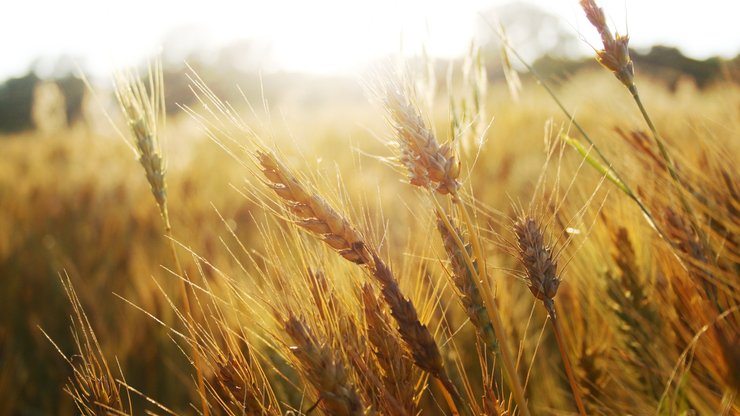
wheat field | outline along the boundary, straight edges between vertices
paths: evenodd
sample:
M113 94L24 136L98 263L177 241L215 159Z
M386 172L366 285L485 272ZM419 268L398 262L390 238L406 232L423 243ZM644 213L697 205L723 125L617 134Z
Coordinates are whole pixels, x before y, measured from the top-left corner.
M330 100L309 107L297 101L271 105L223 101L192 72L194 103L164 117L163 83L156 66L144 78L127 71L114 77L119 108L112 116L113 130L70 129L52 134L24 133L0 139L0 396L0 414L453 415L732 415L740 412L737 394L740 384L740 195L737 162L740 155L740 84L730 76L700 89L686 78L669 88L659 77L643 75L630 59L626 38L611 34L593 2L583 0L584 9L604 41L593 66L556 82L525 77L515 96L512 78L487 80L485 62L474 62L470 78L431 82L427 73L413 65L365 80L363 97L338 104Z

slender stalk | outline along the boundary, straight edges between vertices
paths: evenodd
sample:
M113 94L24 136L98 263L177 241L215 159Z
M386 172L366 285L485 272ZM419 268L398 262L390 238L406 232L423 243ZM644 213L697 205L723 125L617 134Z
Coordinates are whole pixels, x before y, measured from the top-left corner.
M728 389L723 393L721 405L722 405L720 413L723 416L730 415L737 397L737 390L733 389Z
M474 254L481 263L475 283L478 289L482 293L487 312L495 333L507 377L515 399L520 408L520 413L524 416L529 416L529 412L525 398L524 391L520 382L511 354L505 341L506 337L499 311L492 295L492 291L485 272L482 253L472 221L464 205L458 196L454 193L453 201L457 206L470 233ZM452 226L445 215L440 215L461 250L470 271L475 274L475 267L462 242L456 234ZM433 200L438 211L442 213L442 208L437 200L432 195Z
M449 380L443 380L437 377L434 378L434 379L444 398L453 416L459 416L460 413L451 392L455 391L454 387ZM461 400L459 396L455 393L457 400Z
M556 339L563 363L578 411L581 416L585 416L586 414L585 410L579 389L573 373L572 367L564 344L560 323L555 310L554 302L551 298L544 302L544 303L550 317L554 331Z
M678 174L676 170L674 161L670 156L664 143L641 100L638 90L634 82L628 89L639 109L643 118L651 131L653 137L659 150L661 156L664 160L666 164L666 168L673 180L676 191L681 201L683 207L689 216L693 227L697 234L701 236L706 249L708 247L706 243L706 236L698 226L694 212L684 194Z
M198 381L198 388L202 404L203 416L209 416L208 406L199 351L197 345L194 320L191 311L189 295L185 280L190 284L190 280L184 273L176 251L167 205L166 162L162 152L160 136L157 131L165 119L163 75L161 64L158 62L149 68L149 84L148 89L137 75L130 73L120 73L115 77L116 95L133 137L133 148L138 156L139 162L144 169L153 196L160 211L171 252L181 284L186 324L192 344L194 360Z
M162 211L165 228L166 237L169 241L170 250L176 267L177 274L181 277L180 281L180 285L187 322L186 324L189 335L192 339L192 348L194 364L197 376L199 393L201 400L203 416L208 416L209 412L204 379L201 361L200 352L197 346L197 341L194 326L194 318L191 311L190 295L186 283L183 279L187 280L187 284L190 284L190 279L183 271L176 249L168 214L165 206Z
M484 20L504 44L504 45L515 57L530 73L538 83L542 87L572 124L578 130L593 149L601 160L607 165L610 172L623 186L619 187L625 194L636 203L642 212L650 226L655 230L659 237L673 248L675 248L675 246L666 235L655 220L653 215L644 203L617 171L614 168L612 163L600 149L585 130L570 112L566 108L549 85L529 63L513 48L508 43L505 37L501 36L491 25L485 18Z
M699 225L696 215L686 197L684 191L681 181L676 170L674 161L670 156L664 142L642 102L636 85L633 83L627 87L649 128L659 150L659 152L672 179L672 183L691 224L692 228L699 238L701 242L706 257L714 259L716 257L707 254L711 253L709 241L707 236ZM707 295L713 302L719 311L723 310L717 300L716 292L709 284L704 284L704 288Z
M461 200L456 195L453 199L457 206L462 216L471 235L471 241L475 257L482 263L476 283L483 294L486 305L499 343L499 347L504 365L515 399L520 407L520 411L522 415L528 416L529 412L521 382L520 382L513 359L506 342L506 337L499 311L493 295L492 289L485 273L486 268L483 259L482 251L470 216Z
M590 137L590 136L570 112L568 111L552 89L544 80L517 52L512 50L513 53L517 58L530 72L536 80L543 88L553 100L559 108L572 124L581 134L598 156L607 165L608 171L623 185L618 187L622 191L637 204L651 227L655 230L662 239L672 245L672 244L655 220L653 215L644 203L623 178L619 172L615 170L613 164Z

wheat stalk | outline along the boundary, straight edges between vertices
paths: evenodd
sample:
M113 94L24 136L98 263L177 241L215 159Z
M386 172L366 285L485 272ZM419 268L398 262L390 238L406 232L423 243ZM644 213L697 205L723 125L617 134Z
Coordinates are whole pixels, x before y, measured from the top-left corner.
M309 382L315 387L319 394L319 400L317 404L333 415L364 415L365 406L361 402L356 388L349 380L347 371L339 358L327 344L320 342L318 338L304 322L292 314L284 323L284 329L294 343L290 347L291 352L302 366L302 372Z
M378 300L372 286L365 284L362 289L362 299L364 308L368 338L373 347L373 351L383 373L382 378L388 392L394 396L396 402L402 407L391 413L397 415L413 415L417 413L413 375L411 362L403 351L402 344L393 331L386 314Z
M166 166L161 147L161 138L158 130L164 119L164 92L162 68L160 64L155 64L149 71L150 82L148 89L139 77L132 73L118 73L115 78L115 86L116 96L134 138L134 146L151 188L151 191L160 210L176 270L181 279L181 289L186 318L197 376L198 388L204 416L209 416L203 371L195 331L194 318L191 311L190 294L186 285L191 283L188 276L184 274L177 253L167 206Z
M550 317L563 362L578 410L582 416L586 415L579 388L575 379L561 331L559 319L556 313L554 299L561 282L557 272L557 263L550 247L545 244L543 232L538 222L534 217L525 215L517 220L514 225L514 229L517 239L517 245L520 261L524 267L529 289L535 298L542 301Z
M514 365L514 361L504 340L506 339L501 317L486 275L485 260L475 227L469 215L459 192L460 184L458 180L461 168L460 163L450 142L440 146L433 133L425 124L417 108L413 106L411 100L402 93L403 89L392 83L386 90L387 97L385 103L395 134L394 141L401 151L400 161L408 170L411 184L430 191L437 215L443 222L464 260L469 272L476 275L474 281L483 298L498 343L493 343L490 347L499 346L505 370L516 400L523 415L529 416L523 389ZM457 208L471 237L472 257L468 252L465 245L454 230L438 201L434 197L435 193L448 195ZM481 263L480 267L476 266L473 258Z
M666 169L671 177L674 189L689 220L694 231L700 238L702 249L708 258L714 258L707 236L701 227L692 207L688 200L674 161L670 155L663 139L659 133L642 101L637 87L634 81L634 71L632 62L629 56L629 36L612 35L608 27L603 10L596 5L595 0L581 0L580 3L588 19L601 36L604 49L597 51L597 59L604 67L613 72L620 81L629 91L649 129L658 148L660 154L665 163ZM716 294L709 288L705 288L707 295L716 303ZM717 303L718 310L723 310Z
M390 308L391 314L398 326L398 330L416 365L428 372L439 381L456 402L460 402L460 397L445 370L443 361L437 344L426 325L420 322L415 306L403 295L392 271L366 242L362 235L351 225L349 221L335 210L318 194L308 190L294 174L270 152L259 150L255 155L269 186L282 200L287 209L296 216L295 223L321 238L329 246L347 260L365 267L373 278L380 284L383 298ZM451 402L452 407L457 407Z
M69 277L65 275L66 279L62 279L62 284L74 312L72 320L72 332L76 349L78 353L69 357L65 355L53 340L42 330L46 337L60 353L72 368L73 375L69 380L64 389L74 401L80 413L85 416L122 415L130 414L132 410L130 400L128 404L128 412L124 407L123 401L116 381L103 354L95 332L85 312ZM80 360L73 360L76 356Z

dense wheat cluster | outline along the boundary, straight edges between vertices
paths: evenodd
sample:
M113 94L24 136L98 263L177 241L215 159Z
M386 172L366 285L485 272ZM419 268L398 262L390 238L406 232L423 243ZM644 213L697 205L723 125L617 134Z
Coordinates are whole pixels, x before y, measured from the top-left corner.
M131 72L116 77L116 95L122 111L115 118L126 141L78 128L51 137L37 133L0 140L0 269L0 414L407 415L712 415L740 414L740 194L737 162L740 152L740 84L730 77L701 89L686 80L669 89L658 78L642 77L629 55L628 36L612 35L601 9L591 0L580 3L602 39L595 56L606 69L591 68L556 84L532 76L516 87L507 55L507 81L481 79L486 64L470 49L475 75L435 93L471 99L426 101L413 67L372 80L368 99L353 106L306 109L306 118L286 128L270 117L271 108L238 107L221 100L193 73L192 90L197 99L164 125L163 79L157 66L144 79ZM338 128L337 120L356 120Z

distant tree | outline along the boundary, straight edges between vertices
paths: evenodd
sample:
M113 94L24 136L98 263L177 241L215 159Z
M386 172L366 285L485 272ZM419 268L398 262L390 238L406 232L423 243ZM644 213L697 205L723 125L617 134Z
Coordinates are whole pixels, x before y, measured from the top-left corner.
M477 37L487 57L497 59L500 52L501 42L495 32L498 22L503 22L507 37L521 55L529 62L546 55L559 59L570 57L582 49L582 43L571 28L566 26L560 18L534 5L524 2L517 1L504 4L481 12L481 18L477 20L476 27Z
M715 57L704 60L696 60L685 56L678 48L658 45L653 47L646 54L630 49L630 55L635 63L635 69L638 74L650 76L661 81L670 89L675 89L680 79L691 79L699 88L703 88L721 79L737 80L740 75L740 57L733 60L725 60ZM546 78L567 78L584 69L597 68L598 64L592 56L577 59L559 58L546 55L537 59L533 65L538 74Z
M59 101L63 105L64 116L61 124L71 125L80 120L82 115L82 110L86 89L84 82L78 77L69 73L57 78L52 77L47 80L42 80L33 70L21 77L8 79L0 85L0 133L14 133L33 129L35 125L34 116L34 98L49 100L49 91L58 90L62 97ZM41 113L47 112L50 108L45 108ZM57 84L51 88L49 83ZM36 117L43 117L40 113ZM49 102L42 104L48 106Z
M9 79L0 85L0 132L9 133L13 133L31 129L33 126L31 115L35 87L39 81L39 77L32 71L21 77Z
M71 126L80 121L83 116L83 107L87 91L84 81L77 76L76 75L68 74L54 80L63 93L66 105L65 107L67 124Z
M643 68L647 71L655 75L662 76L667 82L670 87L674 87L680 76L687 76L693 79L699 88L704 87L714 80L721 76L722 64L722 60L716 57L710 58L702 61L693 59L685 56L678 48L658 45L651 48L647 54L633 53L633 60L635 61L637 68Z

